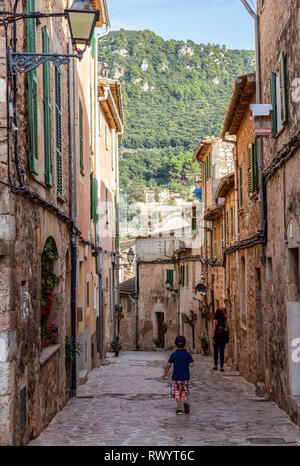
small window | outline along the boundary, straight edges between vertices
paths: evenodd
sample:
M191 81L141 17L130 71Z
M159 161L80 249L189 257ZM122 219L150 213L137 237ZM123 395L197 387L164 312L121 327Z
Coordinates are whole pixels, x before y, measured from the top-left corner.
M171 270L169 268L166 272L166 283L171 285L172 287L174 283L174 270Z
M214 226L214 246L213 253L216 258L217 256L217 228L218 227Z
M264 11L265 5L265 0L261 0L261 5L260 12L262 13Z
M185 282L185 268L184 266L180 266L180 285L183 286L184 286Z
M227 210L226 215L226 238L228 242L229 239L229 214Z
M241 164L239 172L240 176L239 179L240 177L240 208L243 208L243 175L242 166Z
M90 305L90 287L89 282L87 282L86 295L86 305L88 309Z
M189 266L187 263L186 268L186 272L185 270L186 274L185 272L186 278L186 283L185 283L188 288L189 284Z
M272 73L271 85L272 91L273 115L273 134L275 137L288 122L287 105L287 94L286 71L286 56L282 51L278 62L276 71Z
M272 260L272 258L270 257L268 257L266 263L266 278L267 282L272 282L273 280Z

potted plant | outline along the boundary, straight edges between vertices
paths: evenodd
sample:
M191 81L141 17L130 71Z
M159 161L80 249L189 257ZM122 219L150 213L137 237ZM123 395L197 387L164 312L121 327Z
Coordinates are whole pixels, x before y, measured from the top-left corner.
M117 315L117 320L120 321L122 321L120 320L124 318L124 316L123 307L121 305L117 304L115 306L115 311Z
M111 348L113 352L114 352L116 357L118 357L119 353L122 348L122 344L121 346L119 336L116 336L115 341L114 339L111 343Z
M203 355L207 355L208 353L208 339L206 334L203 334L198 337L198 338L201 344L202 349L203 351Z

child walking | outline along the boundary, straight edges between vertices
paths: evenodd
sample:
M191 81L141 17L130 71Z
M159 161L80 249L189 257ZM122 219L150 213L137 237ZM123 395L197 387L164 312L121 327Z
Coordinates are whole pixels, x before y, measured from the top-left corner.
M190 406L188 403L189 388L190 374L189 367L194 367L194 361L192 357L190 352L185 349L186 343L185 337L180 335L176 337L175 342L176 347L176 351L172 353L166 366L163 377L164 381L173 362L174 364L174 369L172 377L172 387L171 396L177 400L177 406L176 415L183 415L182 403L181 399L183 398L184 402L184 411L186 414L190 412Z

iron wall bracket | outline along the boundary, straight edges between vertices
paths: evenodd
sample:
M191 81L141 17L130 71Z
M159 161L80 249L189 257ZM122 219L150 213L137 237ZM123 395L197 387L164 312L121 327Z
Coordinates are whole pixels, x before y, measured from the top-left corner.
M27 73L37 68L41 65L49 61L52 61L55 67L59 67L64 64L69 64L71 58L77 58L80 60L82 59L83 53L79 51L77 55L67 54L55 54L37 53L17 52L13 52L9 46L8 51L8 64L11 76L15 76L19 73Z

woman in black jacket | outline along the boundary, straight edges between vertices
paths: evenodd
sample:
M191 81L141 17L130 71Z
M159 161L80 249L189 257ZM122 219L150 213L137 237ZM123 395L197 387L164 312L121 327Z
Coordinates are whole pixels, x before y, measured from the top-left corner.
M214 346L214 365L213 370L218 370L218 354L220 351L220 371L224 373L224 352L226 344L228 341L229 330L225 313L219 308L214 314L213 321L212 338Z

